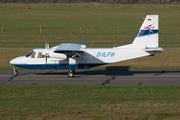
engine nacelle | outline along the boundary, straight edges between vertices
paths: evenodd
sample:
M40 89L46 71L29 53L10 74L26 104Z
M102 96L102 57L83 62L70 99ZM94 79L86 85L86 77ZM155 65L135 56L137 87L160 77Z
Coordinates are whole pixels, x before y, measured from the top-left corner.
M49 57L57 59L63 60L67 59L67 56L65 54L59 53L55 53L52 51L49 52Z

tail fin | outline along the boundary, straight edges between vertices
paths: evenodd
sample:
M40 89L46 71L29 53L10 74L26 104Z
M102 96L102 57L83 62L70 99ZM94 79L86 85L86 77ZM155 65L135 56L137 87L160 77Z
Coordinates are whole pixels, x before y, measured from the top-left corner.
M158 41L159 43L158 36L158 15L147 15L137 35L133 42L133 44L135 48L155 48L159 46Z

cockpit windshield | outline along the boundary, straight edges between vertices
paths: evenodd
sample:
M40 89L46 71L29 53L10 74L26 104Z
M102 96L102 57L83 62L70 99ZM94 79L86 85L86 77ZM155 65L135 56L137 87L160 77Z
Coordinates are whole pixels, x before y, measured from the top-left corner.
M35 54L36 53L32 50L25 55L27 57L31 56L29 57L34 58Z

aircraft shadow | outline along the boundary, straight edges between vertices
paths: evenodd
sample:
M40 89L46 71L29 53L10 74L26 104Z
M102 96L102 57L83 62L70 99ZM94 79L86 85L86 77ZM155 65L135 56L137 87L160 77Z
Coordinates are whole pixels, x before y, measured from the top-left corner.
M129 70L130 66L123 66L119 67L110 66L106 67L106 70L93 70L79 69L75 71L75 76L80 75L98 75L115 76L132 76L136 74L143 74L145 75L150 74L156 76L161 75L165 73L179 73L180 75L180 71L172 70ZM39 71L38 69L38 72L34 72L34 74L39 75L67 75L68 71L69 70L53 70L55 71L50 70L46 72L43 70L44 71Z

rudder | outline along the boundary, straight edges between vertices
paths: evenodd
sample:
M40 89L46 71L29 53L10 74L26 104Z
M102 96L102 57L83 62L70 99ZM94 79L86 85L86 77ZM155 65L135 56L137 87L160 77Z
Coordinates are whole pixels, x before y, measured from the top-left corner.
M159 46L158 33L158 15L147 15L137 35L133 42L133 44L135 48L155 48Z

